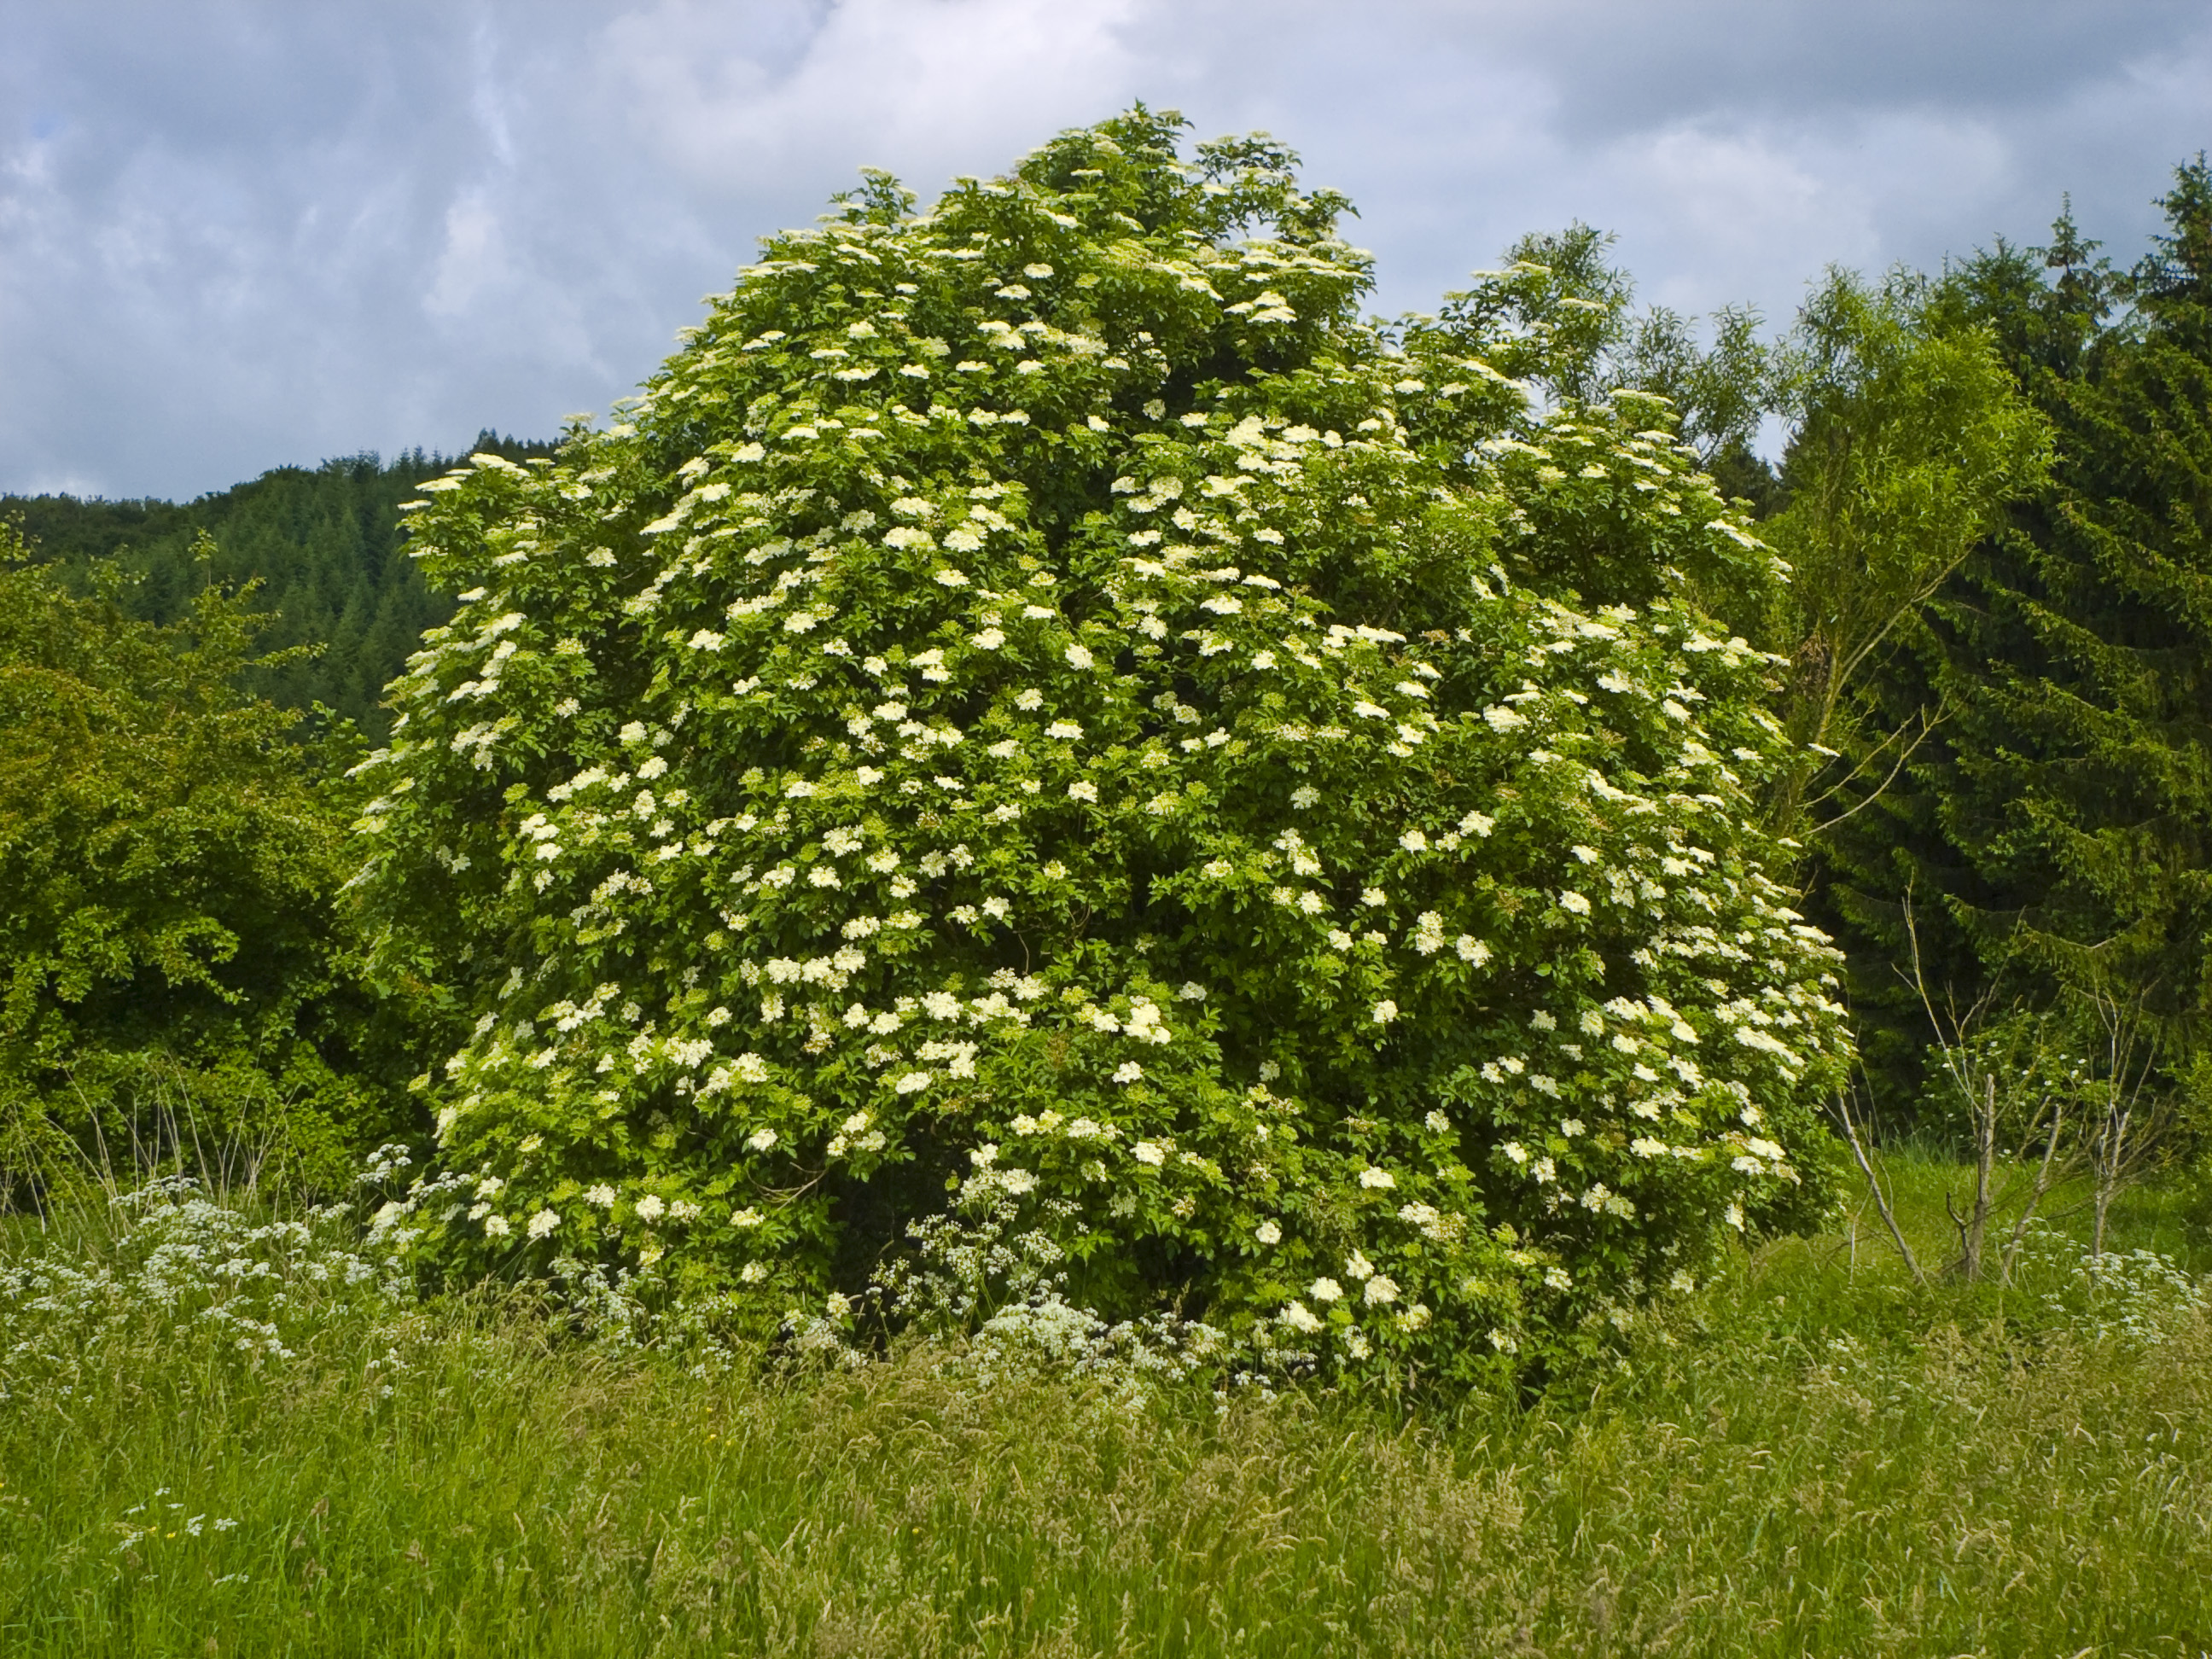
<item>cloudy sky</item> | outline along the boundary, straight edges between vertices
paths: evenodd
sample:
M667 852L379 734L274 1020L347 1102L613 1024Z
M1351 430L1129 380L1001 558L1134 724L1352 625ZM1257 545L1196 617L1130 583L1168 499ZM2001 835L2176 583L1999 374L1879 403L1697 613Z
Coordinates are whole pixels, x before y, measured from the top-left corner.
M2037 241L2067 190L2085 228L2132 260L2158 223L2152 204L2177 161L2212 143L2212 0L0 0L0 490L191 496L276 466L362 450L462 446L482 427L544 435L568 412L601 410L643 376L767 230L807 222L862 164L891 168L927 196L956 173L994 173L1048 134L1142 100L1186 112L1201 136L1264 127L1304 153L1308 179L1348 191L1361 210L1350 234L1381 258L1380 311L1422 307L1523 230L1581 220L1613 230L1644 299L1694 311L1748 299L1783 322L1825 264L1932 263L1998 235Z

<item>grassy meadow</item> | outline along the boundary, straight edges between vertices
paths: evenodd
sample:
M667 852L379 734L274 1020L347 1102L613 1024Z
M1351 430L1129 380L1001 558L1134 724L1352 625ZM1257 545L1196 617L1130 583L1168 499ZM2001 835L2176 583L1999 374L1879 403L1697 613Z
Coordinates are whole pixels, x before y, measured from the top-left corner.
M1747 1252L1724 1280L1622 1334L1619 1352L1518 1401L1334 1397L1058 1376L919 1346L859 1369L777 1375L571 1338L515 1295L426 1304L386 1285L355 1229L215 1210L133 1231L94 1209L12 1227L0 1296L0 1650L12 1655L2192 1655L2212 1647L2212 1319L2191 1274L2209 1254L2195 1189L2173 1184L2134 1193L2118 1216L2121 1251L2093 1283L2066 1214L2022 1256L2013 1287L1913 1286L1868 1213L1833 1235ZM1927 1261L1943 1259L1947 1164L1898 1160L1902 1217Z

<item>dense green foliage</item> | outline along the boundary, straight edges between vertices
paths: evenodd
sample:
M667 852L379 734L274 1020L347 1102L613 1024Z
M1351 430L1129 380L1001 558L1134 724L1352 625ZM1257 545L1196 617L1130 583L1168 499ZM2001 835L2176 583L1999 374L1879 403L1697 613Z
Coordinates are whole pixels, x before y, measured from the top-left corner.
M1790 502L1760 528L1790 565L1791 580L1775 592L1753 631L1791 662L1780 712L1802 756L1771 803L1776 822L1793 834L1863 799L1920 734L1911 720L1886 730L1870 687L1901 637L1915 630L1927 602L1974 550L2003 526L2008 506L2040 488L2049 468L2049 428L2009 374L1987 331L1933 319L1921 283L1899 277L1878 291L1836 272L1811 297L1796 330L1792 395L1798 417L1784 470ZM1808 796L1817 782L1837 805L1824 814Z
M372 453L330 461L315 469L286 467L184 505L155 501L81 500L68 496L0 497L0 519L16 523L34 557L51 565L66 590L82 598L93 592L96 572L118 568L129 578L110 598L128 617L165 625L185 620L205 585L258 583L258 604L270 615L261 643L282 659L246 670L245 687L284 708L305 711L320 703L380 741L391 716L382 707L383 687L399 672L422 630L451 617L451 596L433 593L404 550L397 504L451 463L416 449L385 465ZM517 459L548 450L486 432L473 447ZM213 538L212 557L200 556L201 537Z
M40 568L0 562L0 1182L42 1193L108 1157L127 1168L197 1139L313 1179L342 1181L366 1138L402 1126L391 1083L394 1027L409 999L376 1000L363 981L337 896L348 869L346 793L331 776L331 744L292 741L297 715L236 691L257 628L243 600L204 583L182 621L161 627L121 615L112 580L89 600L67 597Z
M581 1256L650 1268L760 1332L854 1295L915 1229L971 1225L984 1211L1066 1259L1066 1295L1112 1321L1179 1310L1267 1358L1367 1370L1412 1361L1468 1376L1614 1299L1693 1282L1731 1229L1802 1225L1829 1201L1820 1107L1846 1055L1826 950L1787 904L1788 852L1759 833L1756 791L1790 759L1761 702L1772 665L1706 623L1690 584L1759 588L1772 568L1640 398L1532 405L1527 376L1571 386L1583 310L1546 268L1519 263L1390 338L1358 317L1368 267L1267 145L1224 143L1177 160L1175 125L1140 113L1054 141L1003 181L962 186L920 215L880 183L826 229L778 237L618 425L532 466L485 456L434 483L411 524L424 567L465 602L397 687L394 741L368 762L367 896L389 924L382 956L456 988L477 1026L434 1085L445 1180L423 1212L449 1254L475 1262Z

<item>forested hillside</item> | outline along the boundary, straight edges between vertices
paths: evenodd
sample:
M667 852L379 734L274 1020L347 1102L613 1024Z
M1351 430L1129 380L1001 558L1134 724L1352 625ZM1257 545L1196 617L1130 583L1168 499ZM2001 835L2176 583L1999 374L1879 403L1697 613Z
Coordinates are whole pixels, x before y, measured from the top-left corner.
M95 564L112 562L129 578L117 592L127 616L161 625L179 622L209 580L229 586L258 582L252 605L274 618L260 643L264 652L311 646L314 653L247 672L246 684L284 708L307 709L320 702L380 740L391 719L379 700L424 630L450 617L451 598L432 592L404 550L398 505L423 481L451 467L454 459L416 448L385 463L373 452L326 461L313 469L289 465L187 503L52 495L0 497L0 517L15 520L33 558L53 566L69 592L88 593ZM550 447L483 432L470 449L515 459L550 453ZM203 533L213 538L214 557L204 564L194 550Z

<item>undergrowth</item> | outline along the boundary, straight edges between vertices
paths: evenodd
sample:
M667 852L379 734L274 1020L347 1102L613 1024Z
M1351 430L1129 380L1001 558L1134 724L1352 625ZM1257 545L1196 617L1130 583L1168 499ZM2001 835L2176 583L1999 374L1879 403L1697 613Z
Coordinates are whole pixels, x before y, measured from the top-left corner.
M2124 1217L2123 1249L2091 1264L2062 1205L2008 1286L1912 1286L1864 1225L1743 1255L1719 1284L1630 1322L1603 1357L1502 1400L1241 1387L1197 1367L1120 1362L1079 1320L1007 1321L979 1346L913 1341L868 1363L645 1345L580 1334L578 1304L514 1287L426 1301L398 1267L405 1242L337 1208L278 1217L168 1184L98 1212L16 1224L0 1253L0 1643L9 1654L1601 1654L2192 1655L2212 1644L2212 1492L2204 1443L2212 1348L2187 1190L2144 1191ZM1904 1217L1929 1260L1941 1260L1946 1164L1899 1166Z

